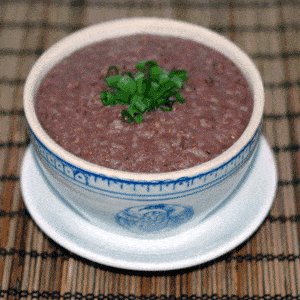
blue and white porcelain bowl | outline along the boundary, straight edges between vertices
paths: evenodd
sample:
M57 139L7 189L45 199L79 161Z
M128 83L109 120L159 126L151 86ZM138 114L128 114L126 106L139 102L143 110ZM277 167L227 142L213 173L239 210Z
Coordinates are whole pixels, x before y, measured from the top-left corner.
M225 38L205 28L183 22L168 19L148 18L135 18L112 21L88 27L68 36L48 49L39 59L33 67L26 81L24 92L24 108L31 134L31 139L36 159L42 173L59 198L66 203L85 220L110 232L122 235L148 239L155 238L161 238L175 235L199 223L219 205L224 201L229 201L236 188L242 181L255 155L260 137L260 127L264 105L264 93L262 80L257 69L252 61L241 49ZM254 107L249 124L240 138L226 151L210 161L188 169L165 173L139 173L120 171L99 166L86 161L68 152L51 139L41 126L38 120L35 110L35 95L42 80L50 69L61 60L76 50L89 44L111 38L132 35L138 33L175 36L193 40L211 47L229 57L240 69L248 81L253 93Z

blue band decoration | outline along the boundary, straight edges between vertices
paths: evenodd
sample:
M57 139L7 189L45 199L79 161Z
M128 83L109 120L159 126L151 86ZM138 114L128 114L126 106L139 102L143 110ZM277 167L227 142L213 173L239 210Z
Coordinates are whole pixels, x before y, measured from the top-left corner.
M172 195L173 199L183 196L187 193L197 193L205 189L209 188L230 177L247 162L254 152L258 143L261 132L259 127L255 134L245 147L234 157L229 161L217 168L206 173L200 174L193 177L184 177L174 180L158 181L128 180L124 180L117 178L110 178L104 175L91 173L74 166L58 157L47 149L30 129L31 142L34 146L34 148L43 164L50 170L73 184L77 184L81 187L97 193L110 196L121 199L125 197L130 197L134 198L136 190L140 187L139 197L147 199L150 197L156 198L159 202L163 197ZM182 185L188 187L183 191L179 190ZM156 192L159 188L159 194ZM170 186L172 190L170 193Z

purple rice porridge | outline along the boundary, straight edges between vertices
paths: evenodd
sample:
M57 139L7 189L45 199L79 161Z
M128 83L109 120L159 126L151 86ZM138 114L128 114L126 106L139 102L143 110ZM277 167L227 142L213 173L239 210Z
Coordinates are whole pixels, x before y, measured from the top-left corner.
M58 64L47 74L39 88L36 98L36 110L40 123L49 136L61 146L73 154L93 163L106 167L126 171L151 173L176 171L198 165L214 158L230 147L242 134L250 119L253 107L252 94L245 78L239 70L228 58L212 49L192 41L178 38L147 35L137 35L109 40L80 49ZM142 124L122 122L121 111L128 106L120 105L103 106L100 96L101 92L108 89L105 79L109 67L114 65L119 67L120 73L127 72L137 73L136 64L142 60L156 61L163 70L185 69L188 77L180 91L181 96L185 99L185 103L175 103L172 111L155 110L144 113Z

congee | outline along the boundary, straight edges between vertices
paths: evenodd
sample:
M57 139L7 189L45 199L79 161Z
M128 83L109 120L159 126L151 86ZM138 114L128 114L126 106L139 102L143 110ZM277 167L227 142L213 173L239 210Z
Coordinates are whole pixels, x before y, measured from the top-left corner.
M41 125L54 141L71 153L88 161L101 166L125 171L154 173L180 170L201 164L216 157L226 150L240 137L248 123L253 109L252 93L244 76L234 63L222 54L208 47L190 40L165 36L143 35L135 35L105 41L90 45L75 52L55 66L43 79L36 96L36 111ZM159 108L146 111L143 115L143 122L126 123L120 113L129 106L124 104L104 105L101 99L101 92L109 90L105 80L110 66L116 66L120 74L129 74L133 76L139 72L135 65L140 61L154 61L167 72L174 70L185 70L187 77L178 93L185 99L185 103L173 102L172 111L166 111Z

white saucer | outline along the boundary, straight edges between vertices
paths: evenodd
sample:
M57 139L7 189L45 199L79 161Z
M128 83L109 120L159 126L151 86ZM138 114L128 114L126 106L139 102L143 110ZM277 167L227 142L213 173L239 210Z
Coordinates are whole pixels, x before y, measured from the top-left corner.
M78 255L95 262L119 268L138 270L160 271L184 268L197 265L214 259L233 249L250 237L263 221L268 213L272 204L275 195L277 183L277 174L275 162L272 152L264 137L262 137L256 158L247 176L235 194L196 227L174 237L154 240L142 240L118 236L96 227L84 220L66 205L47 184L36 163L31 145L27 150L23 161L21 173L21 185L24 201L31 215L38 225L49 237L62 246Z

